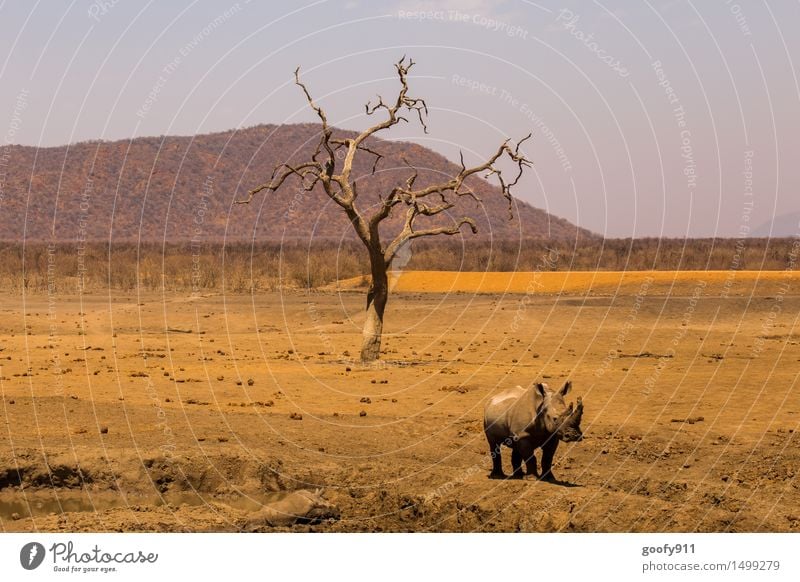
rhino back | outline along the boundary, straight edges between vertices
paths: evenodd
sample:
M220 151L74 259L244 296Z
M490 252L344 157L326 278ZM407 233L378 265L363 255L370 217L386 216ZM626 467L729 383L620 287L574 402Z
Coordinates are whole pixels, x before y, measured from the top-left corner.
M532 398L531 390L516 386L495 395L487 402L484 413L484 429L488 438L492 440L499 440L521 433L532 420L535 415L535 405Z
M508 424L511 435L521 437L527 436L536 420L537 410L541 401L541 397L535 389L530 388L525 390L519 397L512 407L508 409Z

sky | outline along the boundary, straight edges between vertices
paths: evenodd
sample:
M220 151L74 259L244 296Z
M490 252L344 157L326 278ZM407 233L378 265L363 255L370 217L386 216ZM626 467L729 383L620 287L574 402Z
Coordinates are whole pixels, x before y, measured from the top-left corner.
M504 141L534 134L523 150L534 163L514 194L523 200L607 237L739 237L778 216L800 212L800 86L798 82L800 2L795 0L615 1L393 1L337 0L312 2L89 0L0 0L0 146L11 143L43 147L96 139L113 140L156 135L186 135L268 124L316 121L292 77L296 67L334 126L360 130L375 120L365 115L364 104L377 95L396 96L397 84L393 64L405 54L414 59L409 93L427 100L429 134L413 123L397 126L384 138L415 141L456 161L462 150L468 163L479 163Z

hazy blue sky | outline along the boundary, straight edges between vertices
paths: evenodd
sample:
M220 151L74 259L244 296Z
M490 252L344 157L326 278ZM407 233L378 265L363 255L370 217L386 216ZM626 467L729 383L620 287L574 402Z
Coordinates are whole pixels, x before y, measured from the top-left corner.
M527 151L536 166L515 194L537 206L608 236L733 236L778 214L800 211L800 90L796 65L800 63L800 1L523 1L367 2L362 0L305 2L78 0L0 0L0 142L44 146L91 139L121 139L135 136L208 132L265 123L294 123L314 120L292 79L293 68L302 64L305 80L336 126L357 129L367 124L362 104L377 93L391 96L396 86L392 63L405 53L416 59L411 93L426 98L430 109L429 136L411 124L386 137L415 140L456 160L460 147L473 162L493 151L503 139L535 133Z

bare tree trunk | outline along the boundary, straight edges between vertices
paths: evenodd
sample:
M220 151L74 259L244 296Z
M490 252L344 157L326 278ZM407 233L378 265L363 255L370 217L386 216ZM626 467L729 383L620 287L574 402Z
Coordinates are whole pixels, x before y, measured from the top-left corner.
M362 362L371 362L377 360L380 356L384 313L388 297L388 279L387 272L388 268L381 253L370 252L371 262L372 281L367 296L366 320L364 324L361 357Z

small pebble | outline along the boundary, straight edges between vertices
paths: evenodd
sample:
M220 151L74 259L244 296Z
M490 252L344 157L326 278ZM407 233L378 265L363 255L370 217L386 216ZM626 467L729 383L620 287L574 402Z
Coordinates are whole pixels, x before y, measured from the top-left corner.
M364 417L367 416L367 412L365 410L361 410L359 414L360 417Z

